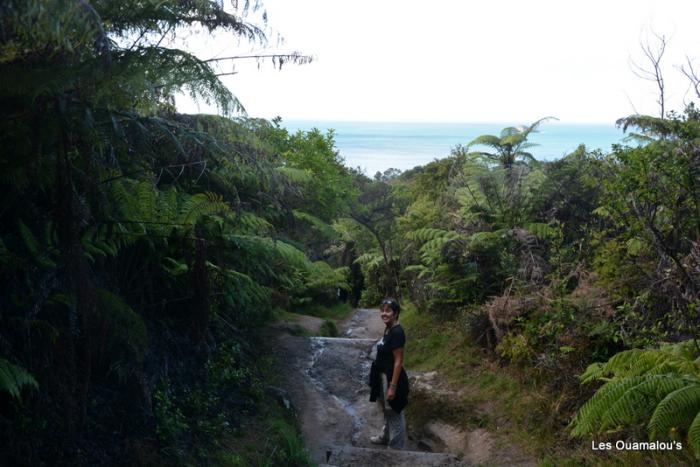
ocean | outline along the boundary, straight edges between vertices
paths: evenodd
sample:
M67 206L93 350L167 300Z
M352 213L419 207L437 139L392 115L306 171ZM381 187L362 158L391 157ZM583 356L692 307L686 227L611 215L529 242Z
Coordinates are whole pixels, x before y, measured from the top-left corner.
M393 122L304 121L282 121L282 126L292 132L317 128L323 131L333 128L335 145L348 167L361 168L370 177L378 171L382 172L389 168L396 168L403 171L450 155L451 149L458 145L465 145L479 135L488 134L499 135L503 127L518 126L523 123L433 123ZM581 144L590 149L600 149L608 153L612 143L621 143L625 134L613 124L570 124L555 122L543 122L536 133L532 133L528 141L539 144L529 150L539 160L554 160L569 154ZM483 147L475 149L488 150Z

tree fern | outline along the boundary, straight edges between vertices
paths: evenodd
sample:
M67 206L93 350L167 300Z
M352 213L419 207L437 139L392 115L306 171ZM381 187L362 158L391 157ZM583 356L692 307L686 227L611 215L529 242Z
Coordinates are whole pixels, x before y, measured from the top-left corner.
M417 230L411 231L406 234L407 239L418 243L422 243L418 251L420 255L422 263L426 265L434 265L441 261L441 252L446 243L463 238L458 232L433 228L423 228Z
M327 223L315 216L306 212L298 210L293 210L293 214L296 219L306 222L310 225L318 232L329 238L337 237L338 233Z
M193 226L202 216L209 214L220 213L224 213L229 211L229 205L224 201L222 196L218 194L210 192L194 194L187 198L181 207L178 220L181 224Z
M634 377L618 381L606 383L595 393L593 397L580 408L570 426L572 430L571 432L573 436L580 436L597 430L608 408L631 388L637 386L642 381L642 377Z
M697 374L700 370L700 365L686 354L692 342L683 342L664 346L659 349L633 349L621 352L613 356L605 363L595 363L590 365L580 378L583 383L588 383L597 379L603 379L608 375L614 375L618 377L627 377L640 375L648 373L653 374L665 373L688 374Z
M384 263L384 259L380 252L368 252L361 255L355 259L355 262L364 266L370 269L378 267Z
M13 398L18 399L20 398L20 392L23 387L30 387L38 389L39 385L32 375L22 368L9 362L5 359L0 357L0 389L10 394Z
M667 344L658 349L634 349L618 353L605 363L593 363L580 378L585 383L603 379L607 382L580 409L570 424L572 437L601 432L607 429L638 424L645 420L650 438L666 437L672 431L686 432L690 446L700 457L700 369L696 347L692 341L673 344Z
M242 232L259 235L268 233L273 230L270 222L263 218L250 212L243 212L234 219L238 224Z
M58 266L51 257L51 254L57 251L49 244L42 244L21 219L18 222L19 233L27 249L35 261L40 265L47 268L55 268Z
M300 270L307 270L311 269L312 265L305 253L289 243L277 240L269 240L279 259L287 265L291 266Z

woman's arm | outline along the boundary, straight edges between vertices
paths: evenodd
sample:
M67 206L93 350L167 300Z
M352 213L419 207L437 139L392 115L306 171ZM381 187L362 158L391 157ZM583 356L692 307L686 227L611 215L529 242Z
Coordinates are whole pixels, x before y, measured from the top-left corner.
M392 376L387 392L386 399L391 400L394 398L400 374L402 369L404 348L402 347L393 350L394 364Z

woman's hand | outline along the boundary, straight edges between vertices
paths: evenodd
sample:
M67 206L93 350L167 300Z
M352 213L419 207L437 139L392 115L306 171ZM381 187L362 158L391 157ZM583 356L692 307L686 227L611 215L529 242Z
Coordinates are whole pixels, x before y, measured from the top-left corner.
M386 399L388 401L390 401L394 399L396 390L394 387L390 386L387 390L387 394Z

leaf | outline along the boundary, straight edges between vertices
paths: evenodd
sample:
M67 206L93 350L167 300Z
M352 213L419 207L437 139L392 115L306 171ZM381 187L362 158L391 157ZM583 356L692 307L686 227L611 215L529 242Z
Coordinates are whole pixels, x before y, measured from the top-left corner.
M693 448L696 458L700 458L700 411L695 417L689 427L688 432L688 438L690 446Z
M641 252L645 246L645 242L641 239L637 237L634 237L627 240L626 245L627 250L630 255L635 256Z
M33 258L38 264L44 267L52 269L56 268L57 264L48 257L49 249L39 243L39 242L31 231L21 219L19 219L18 224L20 235Z
M544 223L529 223L524 226L525 229L535 235L538 239L543 240L552 238L556 237L560 230L548 224Z
M687 429L689 443L700 456L700 423L698 414L700 410L700 368L697 364L698 352L691 340L672 344L666 344L656 349L633 349L616 354L606 362L591 364L580 378L584 383L599 379L609 379L579 410L569 426L572 436L580 436L626 425L634 425L646 419L650 438L666 435L671 428Z
M36 389L40 387L32 375L22 368L9 362L5 359L0 357L0 389L6 392L16 399L20 399L20 392L23 387L30 387Z
M676 427L687 426L700 412L700 384L694 384L690 383L668 394L657 406L649 421L648 426L650 437L653 438L666 435L672 427Z

